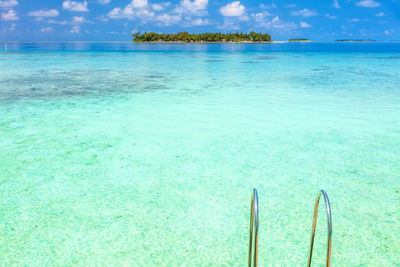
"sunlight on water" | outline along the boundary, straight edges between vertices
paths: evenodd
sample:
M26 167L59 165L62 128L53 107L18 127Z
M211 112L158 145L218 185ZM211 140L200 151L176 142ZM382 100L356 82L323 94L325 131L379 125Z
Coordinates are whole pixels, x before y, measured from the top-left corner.
M261 266L297 266L306 264L315 196L319 189L325 189L331 199L333 220L332 266L394 266L400 264L400 227L400 54L393 52L323 52L231 51L143 51L127 52L105 51L12 51L0 55L0 257L4 265L104 265L128 263L138 266L245 266L247 261L248 229L250 198L253 186L259 190L260 212L259 262ZM322 266L325 258L326 216L321 207L314 254L315 266Z

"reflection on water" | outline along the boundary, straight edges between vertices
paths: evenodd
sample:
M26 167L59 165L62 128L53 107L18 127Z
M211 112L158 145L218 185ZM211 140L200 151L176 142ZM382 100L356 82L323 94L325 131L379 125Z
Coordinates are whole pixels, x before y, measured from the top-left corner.
M258 43L250 44L246 43L238 44L231 43L219 44L208 44L182 43L178 44L164 43L160 44L154 43L151 44L143 43L121 42L99 43L71 42L73 43L7 43L8 52L19 51L74 51L109 52L116 52L120 53L133 51L164 52L255 52L335 52L339 53L348 52L398 52L400 49L400 43L320 43L316 42L304 43Z

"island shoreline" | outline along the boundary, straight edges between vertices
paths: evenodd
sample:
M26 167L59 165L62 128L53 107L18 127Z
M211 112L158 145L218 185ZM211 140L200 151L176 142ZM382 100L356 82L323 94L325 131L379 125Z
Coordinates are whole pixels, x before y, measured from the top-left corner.
M193 42L173 41L135 41L131 42L134 43L141 44L139 43L153 44L258 44L277 43L286 43L289 41L263 41L257 42L259 41L253 41L255 42L250 41L228 42Z

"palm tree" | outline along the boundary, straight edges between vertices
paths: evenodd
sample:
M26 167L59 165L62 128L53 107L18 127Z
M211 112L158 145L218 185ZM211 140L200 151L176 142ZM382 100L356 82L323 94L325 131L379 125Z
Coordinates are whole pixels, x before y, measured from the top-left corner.
M271 41L271 37L269 34L257 33L252 30L249 34L236 32L237 33L204 33L194 34L186 32L180 32L172 34L158 34L154 32L140 33L138 32L132 35L134 42L157 42L161 41L166 42L226 42L240 42L244 41L257 42L267 42Z

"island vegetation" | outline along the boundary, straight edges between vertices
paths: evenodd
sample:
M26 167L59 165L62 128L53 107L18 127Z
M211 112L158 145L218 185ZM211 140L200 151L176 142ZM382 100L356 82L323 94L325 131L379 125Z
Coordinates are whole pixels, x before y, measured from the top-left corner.
M337 39L339 40L335 40L335 42L375 42L375 40L369 39Z
M310 40L305 38L292 38L294 39L289 39L288 42L311 42L314 40Z
M180 42L184 43L188 42L211 43L238 42L271 42L271 36L266 33L258 33L253 31L249 33L238 33L240 32L232 33L193 33L183 32L168 34L151 32L139 33L139 32L132 35L133 39L133 42Z

